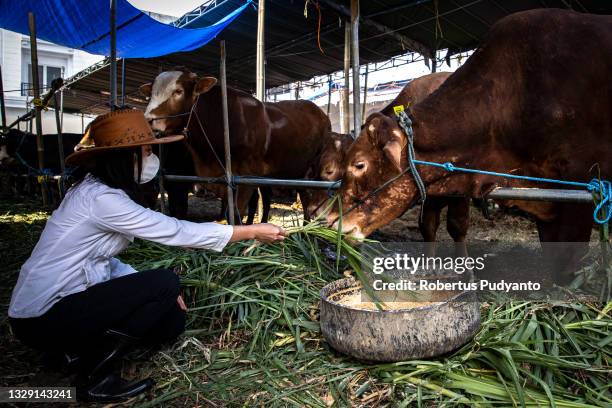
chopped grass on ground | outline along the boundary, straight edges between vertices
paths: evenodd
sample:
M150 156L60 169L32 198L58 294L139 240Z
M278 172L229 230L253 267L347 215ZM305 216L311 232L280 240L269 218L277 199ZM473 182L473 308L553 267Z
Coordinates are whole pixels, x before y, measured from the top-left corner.
M345 241L341 242L344 257L338 262L322 255L324 247L336 252L338 242L336 232L315 226L295 230L282 244L234 243L222 255L205 251L179 249L138 241L121 257L139 269L162 267L179 268L189 309L187 332L179 341L155 354L151 360L124 367L130 373L151 375L158 381L153 395L130 402L138 406L221 406L312 407L387 406L391 407L484 406L540 406L573 407L611 406L612 304L583 304L518 302L482 305L482 327L474 339L459 350L442 358L386 364L368 364L348 358L330 349L321 336L318 320L318 292L326 283L342 277L358 260ZM35 243L47 213L40 213L32 206L17 207L13 204L0 206L0 227L3 233L2 250L8 250L7 271L2 280L2 297L5 307L18 269ZM3 385L29 384L39 367L31 355L10 336L2 336L0 364L3 368ZM3 320L2 331L8 330Z
M328 282L339 278L358 261L357 254L344 252L348 257L338 265L321 254L325 246L336 246L335 232L309 225L278 245L234 244L222 254L190 250L180 250L144 243L130 249L125 259L144 268L167 266L180 266L187 301L190 307L187 337L168 351L158 354L155 363L165 371L156 399L146 402L146 406L180 394L182 398L224 406L447 406L461 405L586 407L612 405L611 381L612 305L520 302L482 305L483 324L475 339L451 355L437 359L386 364L365 364L343 356L329 348L321 336L318 321L318 290Z

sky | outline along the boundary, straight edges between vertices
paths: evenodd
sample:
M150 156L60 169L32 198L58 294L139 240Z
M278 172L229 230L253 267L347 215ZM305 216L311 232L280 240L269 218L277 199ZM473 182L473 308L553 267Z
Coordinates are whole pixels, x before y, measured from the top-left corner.
M208 0L127 0L134 6L142 10L179 17L192 10L204 3Z

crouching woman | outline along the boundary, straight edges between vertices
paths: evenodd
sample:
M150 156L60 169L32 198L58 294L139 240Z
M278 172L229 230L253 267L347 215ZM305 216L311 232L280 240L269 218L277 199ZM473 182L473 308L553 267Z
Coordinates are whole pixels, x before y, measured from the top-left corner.
M137 346L158 344L174 339L184 331L186 306L179 294L179 278L169 269L158 269L139 272L114 257L137 238L167 245L221 251L228 242L249 239L271 242L282 240L286 234L281 227L267 224L234 227L213 223L196 223L179 220L145 208L137 202L139 184L149 181L158 172L159 162L151 150L151 145L179 141L183 136L154 137L142 112L134 110L118 110L95 119L90 128L94 146L71 154L66 161L72 165L87 165L91 170L70 188L58 209L51 215L33 252L21 269L9 308L9 319L15 335L24 343L49 355L60 356L76 370L77 398L89 401L122 401L152 388L151 379L127 382L114 372L114 366L125 353Z

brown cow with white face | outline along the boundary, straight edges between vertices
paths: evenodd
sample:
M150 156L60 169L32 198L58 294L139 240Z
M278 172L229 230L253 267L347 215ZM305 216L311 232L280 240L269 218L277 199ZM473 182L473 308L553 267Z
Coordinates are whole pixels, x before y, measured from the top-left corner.
M612 86L608 76L612 69L612 17L591 15L559 10L531 10L506 17L493 26L484 44L436 92L409 110L413 123L416 157L421 160L452 163L459 166L526 175L588 182L594 175L593 166L597 164L604 179L612 177L612 116L602 112L612 112ZM418 191L410 172L376 194L369 196L376 188L407 167L406 136L394 118L376 112L369 117L359 137L348 151L341 192L344 210L356 204L355 209L343 218L343 229L356 236L365 236L396 218L417 202ZM586 242L590 238L593 206L565 203L513 201L504 204L515 206L536 217L541 241ZM442 169L417 166L430 194L458 194L479 198L497 186L546 188L550 186L535 183L474 174L449 173ZM572 264L581 255L570 250L559 253L561 262ZM328 220L336 220L333 213Z
M469 199L462 197L432 197L427 200L423 209L423 217L419 219L419 229L426 242L435 242L437 232L440 222L440 213L443 208L448 207L447 229L452 238L459 244L457 248L458 253L466 254L465 241L469 224ZM340 180L344 175L344 159L353 140L349 135L332 133L332 140L325 146L319 159L313 167L313 171L319 180L330 181ZM393 101L392 101L379 112L390 117L395 117L394 107L400 105L407 107L414 105L424 99L438 88L452 73L446 72L438 72L415 79L407 84ZM321 214L329 205L327 191L318 190L312 194L309 210L311 217ZM433 245L429 249L434 250Z
M329 119L316 105L308 101L286 101L275 103L262 103L251 95L228 87L229 126L233 174L286 178L303 178L329 136L330 124ZM195 74L185 70L162 72L152 84L144 84L140 90L151 97L145 113L153 129L168 134L182 131L186 128L188 135L183 145L177 143L175 148L182 148L184 152L168 150L168 172L176 171L180 174L189 174L191 165L198 176L222 177L224 171L217 157L223 162L224 150L220 87L216 86L216 79L211 77L198 78ZM168 189L172 208L173 197L180 212L186 213L186 191L177 190L181 187L169 185ZM240 186L237 193L237 208L242 215L253 192L253 188ZM220 196L224 195L225 187L220 186L217 191ZM186 160L185 151L190 153L192 160Z
M354 140L349 134L342 134L331 131L331 138L323 148L320 156L314 163L310 172L312 179L326 181L336 181L341 180L344 175L344 160L349 148L352 144ZM430 74L416 79L407 84L392 102L382 109L381 113L390 116L394 116L393 107L400 104L407 106L414 104L422 100L440 86L451 73L445 72L440 72L438 73ZM312 218L320 213L325 207L328 196L327 192L317 191L311 195L311 201L309 209Z

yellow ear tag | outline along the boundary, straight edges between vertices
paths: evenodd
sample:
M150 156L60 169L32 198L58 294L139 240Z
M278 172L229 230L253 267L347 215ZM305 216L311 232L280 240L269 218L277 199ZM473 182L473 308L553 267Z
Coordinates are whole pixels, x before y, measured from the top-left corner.
M398 105L393 107L394 112L397 116L401 115L399 114L404 111L404 106L402 105Z

